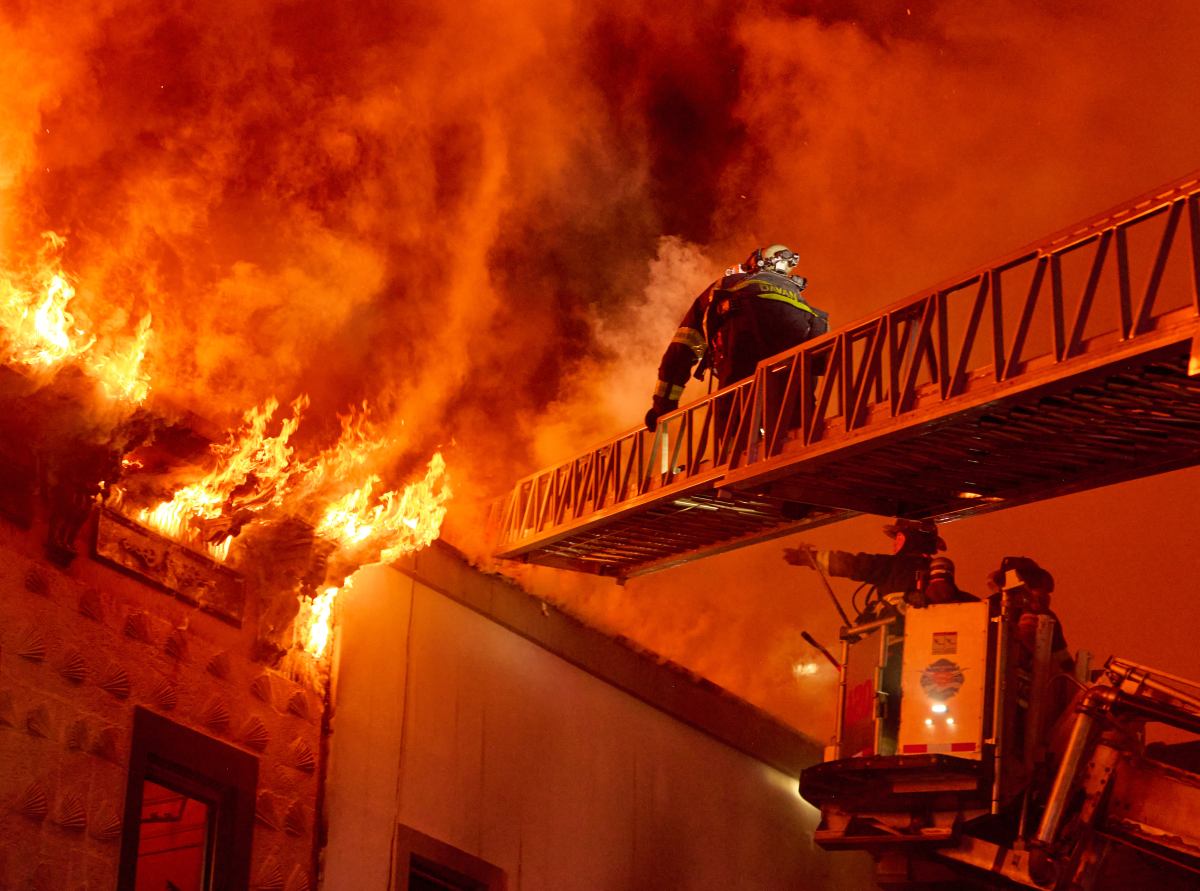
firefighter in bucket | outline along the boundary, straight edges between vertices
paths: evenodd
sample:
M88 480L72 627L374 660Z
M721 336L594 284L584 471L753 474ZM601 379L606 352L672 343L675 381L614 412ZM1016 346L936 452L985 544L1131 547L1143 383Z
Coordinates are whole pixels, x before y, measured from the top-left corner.
M893 545L891 554L816 549L806 543L785 550L783 557L790 564L815 569L820 575L847 578L862 582L851 599L855 618L842 630L843 669L839 691L838 728L833 757L900 753L904 746L936 746L931 751L950 751L950 745L962 744L959 709L951 711L949 704L967 685L971 716L983 708L982 698L973 695L981 690L982 664L987 646L975 647L976 635L958 634L956 621L976 622L986 640L986 605L956 585L953 562L940 553L947 547L933 522L899 519L883 528ZM932 619L930 606L947 607L971 604L972 616L958 616L936 635L924 628ZM914 617L919 628L920 645L905 652L906 627ZM957 659L960 643L969 650L972 665ZM938 610L940 622L950 617L944 610ZM972 739L972 751L978 751L978 740ZM920 699L920 714L912 712Z

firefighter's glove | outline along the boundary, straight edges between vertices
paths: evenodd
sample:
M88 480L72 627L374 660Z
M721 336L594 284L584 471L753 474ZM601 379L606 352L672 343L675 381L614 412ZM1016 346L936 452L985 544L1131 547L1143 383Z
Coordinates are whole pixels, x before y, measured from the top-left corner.
M647 412L644 419L646 429L653 433L656 429L659 417L674 410L677 406L678 402L664 397L657 395L653 397L652 406Z
M784 549L783 558L787 563L798 566L809 568L816 568L816 550L813 546L802 543L796 547Z
M910 606L917 608L923 608L929 605L930 602L925 591L915 590L904 593L903 597L903 601Z

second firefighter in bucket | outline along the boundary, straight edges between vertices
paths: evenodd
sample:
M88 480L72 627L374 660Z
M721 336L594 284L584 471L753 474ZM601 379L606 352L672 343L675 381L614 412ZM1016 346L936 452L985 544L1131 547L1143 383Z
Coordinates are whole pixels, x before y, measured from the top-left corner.
M829 575L860 581L868 590L862 606L857 603L857 591L853 600L858 622L878 617L897 608L922 607L941 604L977 601L977 597L959 589L955 581L954 563L938 553L946 548L934 522L899 519L883 527L883 531L893 542L892 554L858 553L819 549L804 543L784 550L783 559L793 565L816 569Z
M756 249L745 263L730 269L694 300L662 357L652 404L644 419L647 429L654 431L660 416L676 409L692 368L698 365L695 377L700 378L710 369L722 388L752 375L760 361L829 331L828 314L810 305L803 296L807 279L791 275L798 263L798 255L782 244Z

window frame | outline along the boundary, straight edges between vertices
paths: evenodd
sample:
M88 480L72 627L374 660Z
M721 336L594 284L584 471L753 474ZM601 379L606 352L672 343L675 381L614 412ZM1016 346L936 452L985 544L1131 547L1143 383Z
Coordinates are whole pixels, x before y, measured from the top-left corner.
M135 891L144 782L148 780L173 789L209 805L209 831L206 843L205 891L235 891L249 886L259 759L236 748L141 707L135 707L117 887L118 891Z
M410 891L410 878L414 861L445 879L470 883L463 891L507 891L507 875L501 868L404 824L397 824L394 848L394 876L393 891Z

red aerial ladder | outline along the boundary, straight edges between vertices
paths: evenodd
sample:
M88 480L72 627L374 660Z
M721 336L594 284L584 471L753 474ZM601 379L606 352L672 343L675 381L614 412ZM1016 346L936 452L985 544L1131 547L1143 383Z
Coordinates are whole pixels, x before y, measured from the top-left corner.
M970 272L761 363L754 376L660 418L656 433L633 430L520 481L493 511L496 556L624 578L861 513L943 520L1007 507L1200 463L1200 176L1198 172Z

